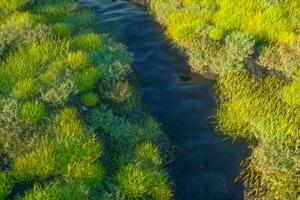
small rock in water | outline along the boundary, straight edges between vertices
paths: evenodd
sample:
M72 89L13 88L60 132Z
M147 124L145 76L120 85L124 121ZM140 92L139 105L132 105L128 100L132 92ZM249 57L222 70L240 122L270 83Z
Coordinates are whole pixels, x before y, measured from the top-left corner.
M88 107L82 106L82 110L84 111L88 111L90 109L86 108Z

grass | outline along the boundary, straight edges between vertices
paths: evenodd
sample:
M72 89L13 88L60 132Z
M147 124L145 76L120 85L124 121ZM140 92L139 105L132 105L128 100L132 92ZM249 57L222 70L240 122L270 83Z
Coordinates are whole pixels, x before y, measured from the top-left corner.
M109 32L98 35L95 31L95 19L89 10L80 9L75 0L45 0L31 1L14 0L9 2L0 0L0 155L0 199L72 199L116 199L129 197L123 187L126 182L116 181L116 177L122 172L124 166L134 166L138 162L142 169L152 179L146 180L145 185L153 187L139 196L140 198L171 199L171 189L167 175L162 169L164 161L155 142L161 137L161 132L156 121L144 113L140 105L137 78L132 69L132 56L127 50L125 46L115 41ZM135 174L127 174L130 180L135 179ZM142 110L134 115L133 110ZM143 176L138 181L144 182Z
M4 0L1 0L0 3L0 8L6 11L11 11L9 12L15 11L21 8L26 5L29 1L27 0L13 0L9 2Z
M88 58L87 54L81 51L77 51L79 52L72 52L68 53L67 58L67 62L70 68L76 70L76 69L80 69L85 68L88 64L89 59Z
M45 108L43 104L36 102L26 102L22 107L19 113L21 119L25 121L30 123L34 123L40 120L44 117L45 113Z
M74 39L73 46L73 48L83 50L89 50L94 51L99 49L101 44L101 40L98 35L94 34L84 34L86 35L82 35Z
M52 30L53 34L58 37L61 38L69 38L71 35L72 34L70 28L64 23L57 23L53 25Z
M12 90L12 93L14 97L22 99L26 99L31 97L35 95L39 92L40 86L37 80L35 80L31 78L27 79L20 81L16 83Z
M298 200L300 195L299 158L299 65L300 50L299 45L300 1L234 0L150 0L151 12L166 29L166 34L175 44L184 49L193 71L205 77L216 79L216 85L218 104L216 114L217 128L234 140L242 138L248 141L253 150L251 155L244 166L244 170L241 176L250 195L257 199L285 199Z
M93 67L89 67L89 68L84 69L76 74L75 79L75 84L77 88L80 92L85 92L91 90L95 84L99 81L101 76L100 72L97 68Z
M5 199L11 192L13 185L13 181L9 175L4 172L0 172L0 199Z
M96 105L99 101L99 97L94 93L93 92L89 92L84 94L81 96L81 101L85 106L92 107Z
M29 192L26 192L25 196L19 199L28 200L40 200L44 199L53 200L58 199L65 200L70 199L79 200L83 200L88 199L88 192L87 188L81 185L74 182L69 182L63 183L59 182L55 182L45 187L42 186L37 184L35 185L34 186L33 190Z
M286 54L284 58L280 59L282 65L277 64L275 69L289 77L295 76L297 65L291 55L299 51L297 44L299 37L299 12L296 11L300 6L298 1L281 2L275 1L269 2L261 0L242 1L236 0L212 0L198 1L170 0L166 1L156 0L152 0L150 4L152 12L159 21L165 25L167 35L177 44L186 49L188 56L192 60L191 64L195 72L205 75L208 73L219 74L226 73L228 69L224 69L222 65L213 63L207 64L203 62L204 56L195 56L201 54L205 54L209 51L213 51L215 47L210 45L203 49L203 45L207 45L212 42L218 43L217 49L221 51L224 48L230 52L240 45L241 48L244 42L231 35L237 35L239 32L248 37L250 47L256 52L260 53L262 47L266 53L271 51L280 53L281 49L287 49L290 53ZM269 62L276 63L276 57L270 56L264 58L263 68L271 69ZM256 56L249 56L256 62L261 64ZM211 53L206 56L210 56L212 60L217 57ZM162 13L166 7L168 7L169 12ZM227 59L223 58L221 62L225 64ZM224 41L231 43L229 47ZM241 62L247 62L244 58ZM289 67L283 64L289 63ZM223 57L227 57L226 52Z
M275 77L267 77L263 79L252 78L244 73L237 73L225 76L220 79L218 85L219 94L221 98L219 111L217 116L219 128L234 138L242 137L248 139L255 147L249 161L249 165L244 174L246 178L246 184L251 190L252 194L262 199L297 199L299 192L299 176L297 170L299 163L298 153L299 153L299 129L297 124L299 123L299 108L290 102L286 101L286 96L282 95L291 87ZM290 95L293 95L293 90L291 91ZM296 80L293 84L298 84Z
M126 199L137 199L145 197L143 196L148 196L153 199L157 200L166 199L170 199L172 196L167 184L167 176L162 172L151 168L147 169L143 168L137 164L131 164L121 168L116 177L116 181L121 191Z

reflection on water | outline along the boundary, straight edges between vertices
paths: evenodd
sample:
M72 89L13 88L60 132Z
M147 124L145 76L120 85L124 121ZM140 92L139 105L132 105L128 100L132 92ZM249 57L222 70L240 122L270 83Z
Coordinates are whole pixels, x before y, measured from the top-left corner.
M102 26L118 23L122 35L126 35L122 42L128 46L129 51L134 52L134 67L144 80L150 83L147 87L143 88L143 94L142 99L152 115L160 122L163 129L169 138L178 148L178 153L175 161L168 165L168 170L173 182L175 186L175 200L221 199L236 200L243 199L243 187L241 183L235 181L241 170L240 163L248 154L247 145L241 142L233 143L228 140L225 140L221 133L216 133L212 117L215 106L213 86L212 82L192 75L184 58L173 49L158 25L149 14L141 8L131 3L120 1L105 6L101 6L82 0L82 4L92 6L96 12L98 26Z

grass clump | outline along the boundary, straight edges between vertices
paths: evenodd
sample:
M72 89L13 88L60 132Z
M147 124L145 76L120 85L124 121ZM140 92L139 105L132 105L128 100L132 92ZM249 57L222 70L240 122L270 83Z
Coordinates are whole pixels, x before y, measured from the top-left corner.
M29 123L35 123L40 120L45 116L45 109L44 105L38 102L26 102L22 107L19 113L20 118L25 121Z
M62 23L57 23L53 25L52 29L52 33L56 36L60 38L68 38L70 37L72 33L68 26L66 24Z
M130 164L121 168L116 177L116 181L119 188L122 193L126 199L136 199L143 198L147 196L151 197L151 198L156 200L165 199L171 199L172 195L167 183L167 177L165 173L152 169L143 169L140 165Z
M80 50L89 50L94 51L99 49L101 44L101 40L98 35L97 35L93 33L91 34L87 34L79 36L78 37L74 39L73 46L73 48Z
M3 9L7 11L12 12L17 10L24 6L31 1L27 0L12 0L8 2L9 1L1 0L0 3L0 9Z
M121 193L115 178L124 166L139 163L145 173L154 176L150 179L156 186L144 194L142 198L152 197L156 200L165 195L168 199L171 194L167 177L160 164L163 160L155 143L161 133L158 124L150 117L146 115L140 107L136 76L133 72L131 67L132 57L124 45L118 43L111 38L110 34L97 35L95 31L95 19L89 10L83 10L79 8L75 0L52 0L26 1L14 0L8 3L0 0L0 131L1 161L6 160L1 167L0 178L0 199L10 198L17 199L119 199ZM12 190L15 182L17 187L22 186L22 191ZM101 96L101 105L98 104ZM94 107L89 110L85 107ZM151 185L148 181L145 185Z
M252 63L247 63L246 68L250 68L254 65L263 63L263 67L267 69L275 69L287 76L293 76L295 72L295 62L298 56L294 57L295 59L289 57L300 51L297 43L299 36L299 13L295 11L300 7L299 3L294 1L285 2L281 1L276 2L256 0L214 0L202 1L168 0L164 1L158 0L152 0L150 6L154 15L161 23L165 25L167 34L172 40L185 49L189 57L193 70L205 76L209 73L211 78L215 74L226 73L232 69L224 67L224 65L230 65L228 61L228 56L240 56L232 51L239 52L248 56L253 60ZM281 63L277 62L276 58L282 53L283 48L290 51L285 56L280 58ZM227 52L222 59L219 54L211 52L218 51L222 52L225 48ZM203 62L203 59L216 60L221 60L217 63L213 62ZM262 63L254 53L262 54ZM173 8L169 12L163 13L165 7ZM280 45L281 52L278 51ZM238 58L238 60L243 60L243 58ZM262 52L259 50L266 49Z
M225 47L228 54L231 59L236 60L239 62L243 62L246 59L250 57L254 52L255 41L249 36L241 32L234 32L226 37L225 40Z
M37 178L41 179L45 179L52 176L56 175L55 170L55 161L53 157L53 149L51 148L40 148L27 154L19 157L15 160L13 168L13 173L16 180L20 182L23 181L33 180Z
M282 91L283 95L283 98L286 103L293 106L299 106L300 104L299 98L300 96L299 88L300 86L299 80L296 80L292 82L284 87Z
M163 164L163 160L160 152L158 146L149 142L147 142L138 146L136 150L136 155L137 159L143 161L142 163L146 163L149 165L160 166Z
M70 68L75 70L80 69L81 69L85 68L88 64L89 58L88 60L88 55L85 53L81 51L78 51L73 53L73 52L68 54L67 57L67 62Z
M96 105L99 101L99 97L94 93L93 92L89 92L84 94L81 96L81 101L85 106L92 107Z
M220 104L217 117L219 128L227 134L234 138L238 138L242 137L248 139L254 148L253 152L250 158L248 167L243 174L245 179L245 183L251 194L260 199L297 199L299 191L299 181L299 174L296 173L299 166L299 157L297 158L299 151L299 129L297 124L299 123L297 102L288 102L290 96L285 96L290 92L290 85L285 86L284 82L275 77L266 77L262 79L251 77L242 71L241 73L234 73L220 78L218 85L218 90L220 98ZM297 80L292 84L298 84Z
M22 99L26 99L35 95L39 92L40 86L40 85L37 80L35 80L31 78L17 82L16 84L13 88L12 93L14 97Z
M76 74L75 81L76 86L79 91L82 92L90 91L99 80L100 80L101 76L100 72L97 68L93 67L90 67L86 68Z
M33 190L29 192L26 192L25 196L19 199L28 200L43 200L41 199L54 200L58 199L65 200L69 199L80 200L84 200L88 199L88 189L85 187L81 185L77 184L73 182L59 183L61 182L54 182L47 186L43 186L36 184L34 186Z
M100 163L94 162L100 157L102 150L101 144L92 136L88 137L82 123L77 118L75 110L69 109L63 109L57 117L54 124L55 125L55 129L51 131L44 141L40 148L32 150L31 152L16 158L13 168L14 176L18 181L41 179L45 179L54 176L61 176L66 178L88 186L91 186L101 181L103 176L103 168Z
M13 181L12 179L7 173L0 171L0 199L4 199L11 193L13 186Z

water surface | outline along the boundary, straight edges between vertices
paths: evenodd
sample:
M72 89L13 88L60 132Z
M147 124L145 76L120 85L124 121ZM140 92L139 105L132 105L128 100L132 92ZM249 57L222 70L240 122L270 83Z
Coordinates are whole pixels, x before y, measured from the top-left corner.
M175 195L174 199L179 200L236 200L243 199L243 187L241 183L235 181L241 170L240 162L248 155L247 144L240 142L233 143L229 140L226 140L222 134L215 131L214 121L212 116L216 106L214 96L213 82L198 77L191 74L190 68L186 62L184 57L179 54L165 37L162 30L152 17L142 8L134 4L123 1L117 1L112 4L106 6L97 4L82 0L80 4L92 7L97 17L97 23L99 27L110 26L114 24L118 24L118 30L122 31L120 34L125 36L122 41L134 55L134 67L143 79L148 83L142 91L142 101L146 106L150 113L159 121L164 132L176 148L178 152L174 161L170 163L167 167L172 182L174 183Z

